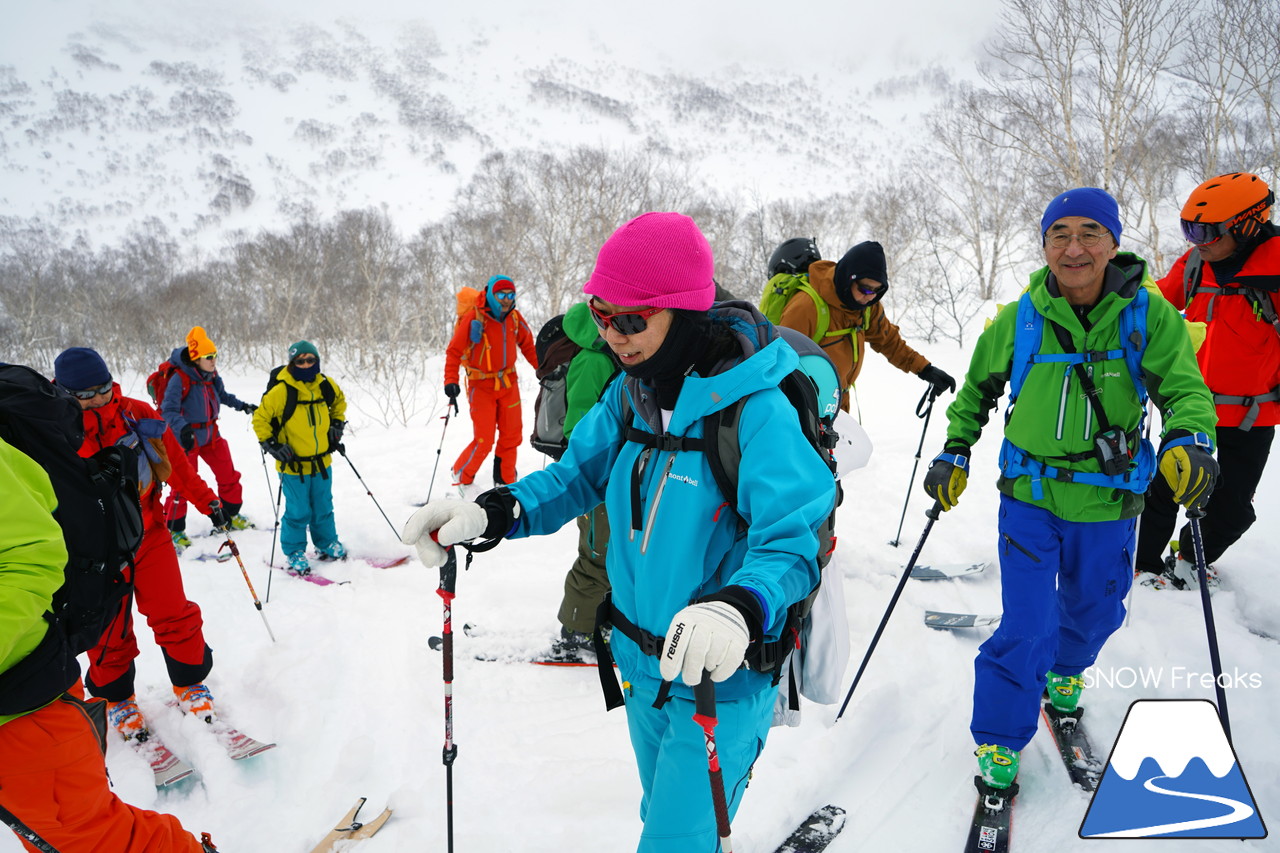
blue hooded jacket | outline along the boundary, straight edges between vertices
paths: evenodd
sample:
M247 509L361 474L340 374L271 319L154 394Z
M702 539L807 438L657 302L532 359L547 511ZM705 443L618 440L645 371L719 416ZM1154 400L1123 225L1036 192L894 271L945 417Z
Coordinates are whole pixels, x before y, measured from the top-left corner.
M788 606L806 597L818 583L816 530L835 504L833 475L802 434L795 411L777 385L798 363L796 352L780 339L703 377L694 372L684 382L666 432L674 436L701 437L704 417L745 397L739 429L742 450L737 507L748 524L744 531L714 480L704 453L697 451L653 451L625 439L623 395L627 395L637 428L659 433L661 421L651 390L634 378L611 383L600 402L576 425L564 458L519 480L509 488L522 507L514 538L549 533L604 501L613 531L606 561L615 606L637 626L656 635L665 635L674 614L687 605L732 583L752 590L764 607L766 640L777 640ZM661 684L658 659L644 656L633 642L615 630L610 645L623 679L654 692ZM740 698L770 687L771 676L742 669L717 687L720 700ZM712 308L713 321L728 323L742 342L753 340L764 317L738 308ZM632 530L632 474L641 455L650 454L640 473L641 530ZM677 679L672 694L690 698L693 692Z
M207 374L182 358L186 347L174 348L169 361L176 367L166 386L161 406L161 414L175 435L179 435L184 426L192 425L197 446L207 445L215 438L221 403L242 411L247 408L247 404L226 391L222 379L217 373ZM185 374L185 384L190 387L185 396L183 392L184 378L178 374Z

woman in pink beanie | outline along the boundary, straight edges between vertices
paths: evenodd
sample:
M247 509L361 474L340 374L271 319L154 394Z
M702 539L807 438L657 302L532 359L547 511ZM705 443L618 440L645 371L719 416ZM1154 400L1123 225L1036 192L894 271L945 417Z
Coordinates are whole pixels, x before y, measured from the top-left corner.
M801 433L795 411L777 384L799 365L799 357L753 307L743 301L713 304L713 252L691 218L677 213L647 213L621 226L602 247L585 290L596 325L625 372L575 426L563 458L510 484L482 494L474 502L432 501L410 518L403 535L428 566L443 565L447 545L479 538L494 540L548 534L604 502L613 535L606 560L612 598L600 611L613 630L610 644L596 643L608 707L624 704L643 791L641 853L680 853L718 848L703 729L694 719L693 687L707 677L716 683L716 741L730 815L737 811L750 771L768 735L778 692L774 664L761 648L777 649L787 627L787 608L807 597L818 583L819 528L835 504L833 474ZM725 496L703 449L704 428L723 411L725 423L736 423L741 453L736 494ZM627 690L624 703L609 660L615 659Z

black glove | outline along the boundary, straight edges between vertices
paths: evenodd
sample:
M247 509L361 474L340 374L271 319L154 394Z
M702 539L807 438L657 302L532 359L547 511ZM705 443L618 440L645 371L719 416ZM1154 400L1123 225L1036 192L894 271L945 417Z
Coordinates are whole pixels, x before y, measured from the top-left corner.
M482 535L484 539L498 541L514 530L519 517L520 505L505 486L485 491L474 500L486 513L489 522Z
M961 444L950 444L932 462L924 478L923 487L929 496L940 503L944 511L948 511L956 505L967 484L969 448Z
M447 383L444 387L444 393L454 407L457 408L457 400L461 390L459 384L455 383Z
M344 448L341 442L345 427L345 422L341 420L332 421L327 434L330 449L344 452Z
M1204 443L1181 443L1174 446L1169 446L1174 439L1192 437L1188 430L1174 429L1166 435L1158 461L1158 470L1171 488L1175 501L1189 510L1197 511L1203 509L1211 494L1220 471L1218 463L1211 454L1212 447L1206 434L1198 436Z
M274 440L269 440L261 442L262 449L280 462L287 463L293 460L295 455L290 447Z
M194 428L188 424L182 427L179 433L178 438L180 444L184 450L189 451L193 449L195 444Z
M258 407L256 404L248 403L243 403L240 409L241 412L252 415L256 411Z
M211 522L216 529L223 530L229 529L231 522L231 515L221 501L215 500L209 504L210 511L208 515Z
M950 375L929 363L916 375L933 385L935 394L939 395L947 391L954 392L956 388L956 381Z

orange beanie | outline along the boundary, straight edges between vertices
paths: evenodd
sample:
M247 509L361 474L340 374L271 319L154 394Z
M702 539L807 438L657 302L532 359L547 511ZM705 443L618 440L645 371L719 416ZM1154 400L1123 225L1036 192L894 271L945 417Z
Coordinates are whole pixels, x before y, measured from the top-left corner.
M189 356L193 360L206 356L216 354L217 348L208 336L203 327L195 326L188 332L186 340Z

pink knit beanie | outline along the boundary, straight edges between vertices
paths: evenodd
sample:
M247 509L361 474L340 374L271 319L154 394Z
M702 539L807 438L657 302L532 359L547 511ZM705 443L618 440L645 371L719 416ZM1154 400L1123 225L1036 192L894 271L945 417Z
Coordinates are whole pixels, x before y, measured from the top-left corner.
M599 251L594 269L583 291L619 306L644 306L705 311L713 304L715 291L713 256L708 242L690 217L675 212L649 212L625 223L612 234Z

